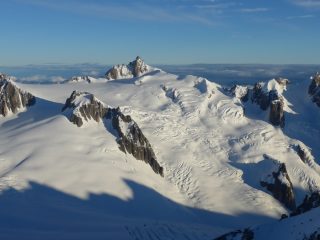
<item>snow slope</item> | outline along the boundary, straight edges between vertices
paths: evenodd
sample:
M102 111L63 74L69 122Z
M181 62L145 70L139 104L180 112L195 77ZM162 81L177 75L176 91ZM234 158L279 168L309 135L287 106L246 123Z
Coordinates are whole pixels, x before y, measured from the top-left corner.
M271 224L279 220L283 213L288 213L288 209L259 183L273 172L270 158L285 164L293 186L296 204L301 204L305 195L318 190L320 185L319 167L315 160L309 164L303 163L294 148L298 144L311 148L314 159L319 159L320 155L316 146L320 136L318 122L309 113L319 115L319 110L307 97L307 85L288 86L288 91L283 93L297 114L286 113L286 126L283 130L268 123L259 107L248 103L245 107L238 97L230 97L221 86L203 78L190 75L183 77L158 70L154 70L140 77L107 81L93 81L90 85L85 82L43 85L19 83L19 87L38 97L35 105L16 115L0 119L0 239L195 239L212 239L230 231L260 224ZM164 167L164 177L155 174L148 165L120 151L114 135L110 133L103 122L91 121L79 128L70 122L61 110L66 100L74 90L91 93L107 105L121 108L122 112L131 116L137 123L151 144L160 165Z

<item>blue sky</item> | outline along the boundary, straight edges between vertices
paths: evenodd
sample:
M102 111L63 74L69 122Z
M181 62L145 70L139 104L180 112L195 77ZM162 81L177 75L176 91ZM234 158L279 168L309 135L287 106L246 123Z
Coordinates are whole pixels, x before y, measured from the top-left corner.
M315 64L320 64L320 18L320 0L183 0L116 0L8 0L0 2L0 27L1 31L0 44L1 54L0 65L13 65L59 63L67 64L82 63L100 63L104 64L125 63L132 59L137 55L141 55L148 63L155 64L223 63L265 63L284 64L288 63Z

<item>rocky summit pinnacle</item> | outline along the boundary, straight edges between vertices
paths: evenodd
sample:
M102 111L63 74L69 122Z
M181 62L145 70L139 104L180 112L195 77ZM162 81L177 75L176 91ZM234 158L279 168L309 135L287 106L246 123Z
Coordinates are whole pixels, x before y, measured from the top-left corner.
M149 70L149 66L145 64L143 60L138 55L135 60L126 65L124 64L116 65L109 69L105 75L108 80L122 79L126 79L135 77L139 77L148 72Z
M34 104L36 100L34 96L28 92L21 90L7 75L0 73L0 114L4 116L7 116L10 112L12 113L16 113L21 109L27 106L30 106Z

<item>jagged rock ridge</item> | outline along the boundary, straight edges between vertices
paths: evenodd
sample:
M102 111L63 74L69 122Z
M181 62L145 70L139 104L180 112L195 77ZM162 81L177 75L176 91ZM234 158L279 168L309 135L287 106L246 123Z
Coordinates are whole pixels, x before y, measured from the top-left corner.
M128 115L124 115L119 108L114 108L107 106L92 94L84 92L73 91L70 97L67 99L62 111L69 110L68 117L70 121L80 127L86 122L91 119L97 122L107 119L111 120L112 126L117 131L117 142L119 145L119 149L125 153L131 154L138 160L142 160L151 166L154 172L163 176L163 169L157 161L156 157L151 145L148 140L144 135L136 122Z
M35 98L31 93L21 90L8 76L4 74L0 74L0 114L4 116L7 116L10 112L12 113L16 113L21 109L28 106L34 105L36 100Z
M267 190L271 192L275 199L279 200L282 203L289 209L294 211L296 207L294 191L293 190L293 186L287 171L286 166L285 164L274 160L273 162L275 165L275 169L264 179L260 181L261 186L266 188Z
M124 64L117 65L113 66L110 70L109 69L105 75L108 80L121 79L126 79L135 77L139 77L148 72L150 67L144 63L144 62L138 55L135 60L126 65Z
M132 154L137 160L142 160L149 164L156 173L163 176L163 169L156 160L155 154L147 138L146 138L137 124L130 116L126 116L121 112L120 107L116 109L111 109L110 113L107 117L111 119L113 127L117 132L119 136L117 140L121 150L126 153Z

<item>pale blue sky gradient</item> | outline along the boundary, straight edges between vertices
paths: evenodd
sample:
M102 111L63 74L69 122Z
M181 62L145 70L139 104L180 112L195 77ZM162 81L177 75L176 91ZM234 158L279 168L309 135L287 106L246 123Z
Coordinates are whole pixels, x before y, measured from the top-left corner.
M229 63L316 64L320 63L320 49L319 45L320 33L320 0L171 0L158 1L154 0L120 0L114 1L88 0L7 0L0 2L0 27L1 31L0 44L1 53L0 62L2 66L33 64L58 63L68 64L83 63L97 63L104 64L127 63L137 55L141 55L149 64Z

